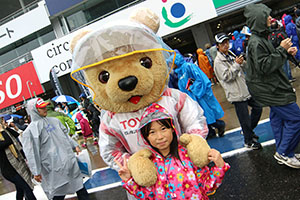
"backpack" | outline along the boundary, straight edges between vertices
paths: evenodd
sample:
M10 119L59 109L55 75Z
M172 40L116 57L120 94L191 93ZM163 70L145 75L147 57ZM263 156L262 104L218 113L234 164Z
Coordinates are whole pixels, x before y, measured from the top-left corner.
M275 48L279 45L278 42L277 36L276 32L272 32L269 36L269 40L270 40L274 48Z
M275 48L279 46L282 40L285 40L283 39L287 38L286 34L280 31L275 31L274 33L274 31L269 35L269 39L274 47Z
M237 38L234 43L235 50L235 54L238 56L243 52L244 52L243 43L243 39L241 38Z

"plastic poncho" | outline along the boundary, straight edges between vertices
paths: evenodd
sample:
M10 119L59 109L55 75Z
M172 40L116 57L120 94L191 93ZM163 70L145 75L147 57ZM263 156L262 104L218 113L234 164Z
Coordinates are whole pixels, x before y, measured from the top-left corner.
M198 50L197 48L198 59L198 63L200 68L206 75L209 79L213 78L213 69L210 64L207 56L206 56L201 48L199 48Z
M299 41L297 33L297 29L296 24L295 25L292 21L292 16L288 15L284 17L285 24L286 26L286 32L288 36L289 37L290 37L293 44L292 46L295 47L297 47L298 51L296 54L296 59L300 60L299 42Z
M22 142L24 152L28 161L28 165L33 175L42 175L42 182L41 184L44 191L49 199L53 198L53 196L62 196L68 194L72 194L84 187L83 186L82 177L72 148L74 148L79 145L67 135L67 130L57 118L47 117L42 117L40 116L36 107L37 98L28 101L26 109L31 118L31 122L24 132Z
M296 101L296 96L290 83L282 67L287 58L287 52L283 47L279 46L275 49L272 44L268 39L269 29L267 26L267 19L271 11L272 10L263 4L251 4L246 6L244 14L246 18L246 23L252 33L248 43L248 50L246 71L246 80L249 91L254 100L262 106L277 106L290 104Z
M217 100L213 94L211 87L211 82L203 72L195 65L191 63L184 62L182 55L176 53L175 63L177 67L175 71L178 75L179 80L178 82L178 86L181 91L187 93L193 100L197 101L204 111L204 115L207 121L207 124L211 124L217 121L215 120L221 118L225 115L222 108ZM189 80L195 80L191 86L190 85L190 90L186 89L187 84ZM172 56L167 60L172 60L174 56Z
M82 134L85 138L89 136L93 136L92 135L93 132L87 119L85 119L81 113L77 113L76 116L76 118L80 123Z

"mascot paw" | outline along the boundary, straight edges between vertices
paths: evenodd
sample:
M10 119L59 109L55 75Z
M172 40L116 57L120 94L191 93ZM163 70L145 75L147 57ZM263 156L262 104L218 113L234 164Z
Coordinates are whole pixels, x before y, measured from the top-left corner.
M206 140L200 136L191 134L186 134L186 133L180 136L180 143L187 148L187 151L190 158L193 163L198 167L203 167L209 164L208 155L210 148Z
M156 168L154 164L150 159L152 152L148 149L142 149L134 154L130 157L128 163L128 167L131 173L134 180L138 185L147 187L151 186L155 184L157 180L157 172Z

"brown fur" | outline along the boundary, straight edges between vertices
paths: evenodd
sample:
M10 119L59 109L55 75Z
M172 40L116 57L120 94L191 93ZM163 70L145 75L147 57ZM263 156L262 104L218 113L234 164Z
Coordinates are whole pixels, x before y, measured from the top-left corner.
M89 84L97 93L94 101L103 109L118 113L123 112L130 112L138 110L145 107L158 100L161 95L160 92L165 86L164 81L167 75L167 66L164 57L160 51L153 51L155 52L139 53L122 58L106 62L97 66L86 69L85 74ZM119 80L131 75L137 76L138 83L135 89L131 91L124 91L119 88L118 84ZM152 66L149 70L140 64L140 59L147 56L152 59ZM110 75L109 81L104 84L98 80L98 76L103 71L107 71ZM128 101L130 97L134 96L139 95L143 96L138 104L134 104Z
M128 162L128 168L132 170L130 170L135 181L138 185L148 187L155 184L157 179L156 167L155 167L153 163L149 158L150 158L152 154L150 150L148 149L142 149L131 156Z
M208 153L210 149L209 145L208 145L206 140L201 137L197 135L187 134L186 133L180 136L180 143L187 148L188 154L192 162L198 167L203 167L209 164L210 161L208 159Z

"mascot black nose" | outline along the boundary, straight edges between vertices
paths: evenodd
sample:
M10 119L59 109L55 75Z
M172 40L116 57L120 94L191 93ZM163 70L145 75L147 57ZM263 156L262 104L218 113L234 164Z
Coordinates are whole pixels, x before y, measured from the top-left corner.
M121 90L122 89L124 91L133 91L131 90L135 89L136 86L138 82L138 79L134 76L128 76L128 77L121 79L118 83L118 84Z

